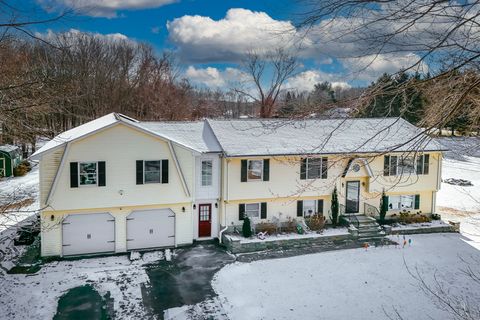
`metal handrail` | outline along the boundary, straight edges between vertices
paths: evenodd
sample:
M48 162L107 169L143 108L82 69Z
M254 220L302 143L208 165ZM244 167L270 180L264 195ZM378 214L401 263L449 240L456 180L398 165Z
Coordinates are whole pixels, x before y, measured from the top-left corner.
M367 203L364 203L364 211L365 215L369 216L374 217L374 218L379 216L380 214L379 209L376 207Z

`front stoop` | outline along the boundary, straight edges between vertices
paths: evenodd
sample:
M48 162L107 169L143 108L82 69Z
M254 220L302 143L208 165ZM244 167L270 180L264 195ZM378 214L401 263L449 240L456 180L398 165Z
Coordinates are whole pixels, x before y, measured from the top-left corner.
M352 235L358 241L364 242L375 241L373 242L381 241L385 238L386 234L382 227L378 224L374 218L363 215L357 215L354 217L344 216L350 223L349 231Z

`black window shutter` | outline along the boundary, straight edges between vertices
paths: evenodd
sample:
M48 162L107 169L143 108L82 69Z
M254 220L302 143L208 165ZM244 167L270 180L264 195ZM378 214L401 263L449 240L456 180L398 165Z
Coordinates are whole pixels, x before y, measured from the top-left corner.
M98 164L98 186L106 186L106 165L105 161L99 161Z
M322 199L318 199L317 202L317 212L318 214L323 215L324 200Z
M429 173L429 154L426 154L425 156L424 154L423 170L423 174L425 174L425 175Z
M269 181L269 159L264 159L263 162L263 181Z
M244 220L245 210L245 204L239 204L239 220Z
M70 165L70 184L71 188L77 188L78 186L78 162L71 162Z
M144 176L143 169L143 160L137 160L136 163L136 185L143 184L143 174Z
M303 215L303 202L302 200L298 200L297 203L297 217L302 217Z
M307 160L306 158L302 158L301 161L300 175L300 179L305 180L306 178L307 164Z
M328 158L323 156L321 164L322 166L322 179L327 179L328 175Z
M262 202L261 205L261 219L266 219L267 217L267 204L266 202Z
M390 156L386 155L384 157L384 176L389 176L390 168Z
M169 182L169 162L166 158L165 160L161 160L161 181L162 184L165 184Z
M416 166L416 171L417 175L419 175L423 174L423 164L424 156L422 155L417 157Z
M241 160L241 182L247 182L247 160Z
M414 196L416 197L415 198L414 209L419 209L420 207L420 195L418 194Z

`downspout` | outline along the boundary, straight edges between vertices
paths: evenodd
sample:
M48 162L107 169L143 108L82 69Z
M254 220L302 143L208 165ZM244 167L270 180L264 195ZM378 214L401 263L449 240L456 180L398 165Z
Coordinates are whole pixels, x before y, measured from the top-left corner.
M224 212L224 218L225 226L219 233L219 244L222 244L222 238L223 234L228 228L226 215L226 211L223 202L222 204L222 208ZM228 178L228 162L229 161L225 160L226 164L226 167L225 172L226 170L225 176L227 180ZM227 184L226 182L225 187L228 191L228 183ZM224 192L227 196L228 199L228 192ZM225 181L225 179L222 179L222 181Z

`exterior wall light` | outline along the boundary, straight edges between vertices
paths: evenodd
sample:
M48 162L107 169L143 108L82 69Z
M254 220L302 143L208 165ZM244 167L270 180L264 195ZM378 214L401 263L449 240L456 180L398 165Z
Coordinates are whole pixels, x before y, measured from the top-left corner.
M50 218L52 222L53 221L55 220L55 216L52 214Z
M194 211L196 208L196 204L194 204L193 207Z
M182 207L182 212L185 212L185 207Z

